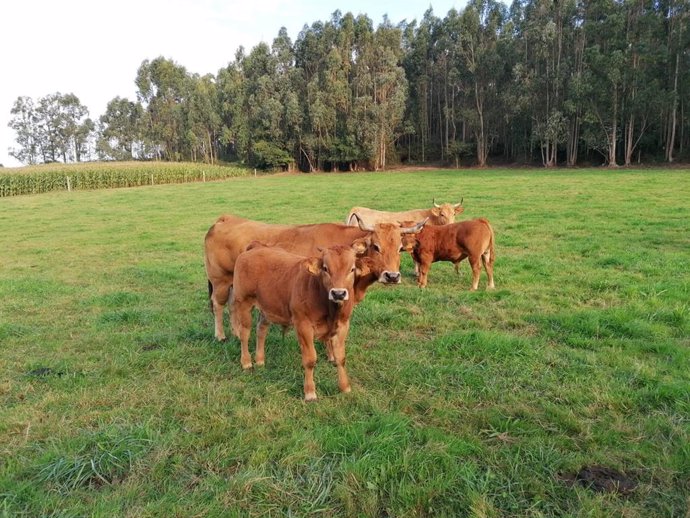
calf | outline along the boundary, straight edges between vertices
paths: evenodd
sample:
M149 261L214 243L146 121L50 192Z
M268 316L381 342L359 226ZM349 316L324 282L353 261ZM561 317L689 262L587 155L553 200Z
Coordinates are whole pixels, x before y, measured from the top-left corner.
M351 390L345 367L345 343L349 330L351 314L355 303L354 286L356 274L356 252L364 252L364 245L358 242L350 246L339 245L322 250L318 256L306 258L275 247L252 246L245 252L239 255L235 263L232 303L232 321L233 333L241 340L241 364L244 369L252 368L252 363L248 348L248 341L252 322L251 309L256 306L261 314L257 328L256 365L263 365L265 340L269 324L274 323L287 327L295 328L301 351L304 373L304 396L306 401L317 400L313 374L317 357L314 345L314 338L327 343L332 352L338 373L338 384L341 391L347 392Z
M493 266L495 258L494 245L494 232L488 220L481 218L440 226L426 226L413 237L410 233L403 241L403 246L411 251L415 263L419 266L418 283L419 287L425 287L427 283L427 278L431 263L439 261L448 261L453 262L457 271L459 262L468 257L472 270L472 292L478 288L481 269L480 261L484 266L488 279L488 289L494 289Z

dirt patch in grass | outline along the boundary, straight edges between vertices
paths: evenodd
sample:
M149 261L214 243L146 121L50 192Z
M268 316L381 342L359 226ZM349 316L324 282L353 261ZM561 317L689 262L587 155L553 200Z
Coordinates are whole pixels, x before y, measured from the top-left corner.
M625 495L632 493L637 487L637 482L628 476L614 469L598 465L584 466L576 473L571 473L559 474L559 478L570 486L579 485L597 492L617 493Z

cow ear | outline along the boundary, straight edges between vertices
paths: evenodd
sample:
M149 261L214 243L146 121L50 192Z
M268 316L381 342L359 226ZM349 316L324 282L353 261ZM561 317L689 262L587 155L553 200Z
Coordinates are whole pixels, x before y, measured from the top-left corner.
M454 207L454 212L455 214L459 214L463 212L464 211L464 207L460 206L456 206L458 207Z
M370 259L365 257L356 261L356 276L360 277L367 275L371 272L370 265Z
M304 264L307 271L312 275L316 276L320 274L321 266L321 259L316 257L310 257L312 258L305 259L303 264Z
M371 242L370 238L361 238L354 241L351 248L355 251L356 255L361 255L365 254Z

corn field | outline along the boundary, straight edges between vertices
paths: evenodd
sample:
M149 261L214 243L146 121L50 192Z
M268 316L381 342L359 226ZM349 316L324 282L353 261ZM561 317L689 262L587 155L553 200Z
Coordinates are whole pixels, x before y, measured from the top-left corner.
M0 170L0 197L42 193L61 190L88 190L163 184L209 181L249 175L251 171L242 167L186 163L154 162L115 162L109 163L53 164Z

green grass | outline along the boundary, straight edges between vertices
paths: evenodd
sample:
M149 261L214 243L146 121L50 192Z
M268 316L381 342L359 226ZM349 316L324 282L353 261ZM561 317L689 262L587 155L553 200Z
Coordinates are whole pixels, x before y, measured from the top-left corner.
M689 510L690 476L690 171L580 170L569 171L473 170L412 173L331 174L245 178L227 181L5 198L0 208L0 516L569 516L684 517ZM352 205L401 210L465 196L466 217L487 216L496 230L496 291L486 292L483 272L479 292L469 293L470 269L463 263L457 276L449 263L433 264L426 291L415 287L410 257L403 258L401 287L374 286L354 313L348 347L348 368L354 392L339 394L335 370L326 361L322 347L316 373L319 402L302 403L302 369L294 333L269 332L266 368L242 373L237 340L216 344L207 299L202 243L205 232L218 215L226 212L271 222L301 223L342 220ZM595 463L623 471L639 484L631 495L601 494L563 482L563 476Z

